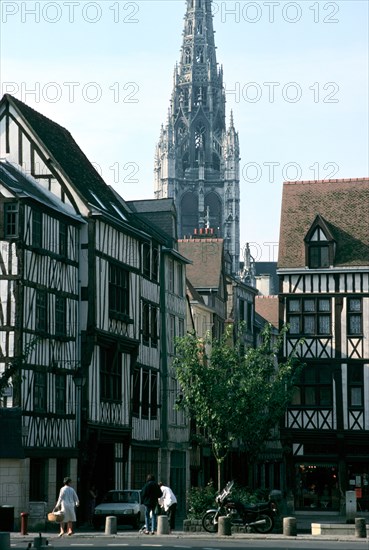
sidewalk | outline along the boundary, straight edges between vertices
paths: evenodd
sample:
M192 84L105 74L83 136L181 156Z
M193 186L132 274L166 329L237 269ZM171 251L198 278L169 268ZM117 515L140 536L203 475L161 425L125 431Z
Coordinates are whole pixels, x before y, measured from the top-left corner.
M322 540L353 541L362 542L368 539L355 537L354 535L311 535L311 523L338 524L346 524L346 518L333 512L297 512L293 515L297 521L297 538L308 540ZM129 529L119 529L116 535L105 535L104 530L96 531L87 526L79 526L72 537L77 539L86 538L103 538L107 537L116 538L127 537L125 538L145 539L145 535ZM283 529L275 529L271 534L246 533L240 533L234 534L229 537L221 537L228 539L267 539L281 540L288 538L295 538L283 536ZM176 530L169 535L158 535L158 537L163 537L173 539L192 539L197 538L204 539L213 539L220 536L216 534L211 534L204 532L185 532L182 530ZM26 536L19 533L11 532L10 539L17 542L33 543L34 538L39 536L39 532L29 532ZM58 538L58 526L50 524L47 529L40 534L49 541L62 540ZM365 517L367 526L369 523L369 513L358 512L357 517Z

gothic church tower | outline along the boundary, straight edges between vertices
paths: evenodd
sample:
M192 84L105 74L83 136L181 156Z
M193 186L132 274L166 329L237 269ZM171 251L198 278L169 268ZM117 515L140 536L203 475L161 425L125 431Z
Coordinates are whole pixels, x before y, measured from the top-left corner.
M238 134L235 129L231 112L229 127L226 127L225 112L225 93L223 83L223 70L217 66L211 6L211 0L187 0L187 5L180 62L175 68L173 88L166 124L162 126L159 142L156 149L155 164L155 198L174 198L178 217L178 237L191 236L196 228L200 234L207 228L214 229L214 234L224 239L225 247L232 259L232 273L239 273L240 232L239 227L239 147Z

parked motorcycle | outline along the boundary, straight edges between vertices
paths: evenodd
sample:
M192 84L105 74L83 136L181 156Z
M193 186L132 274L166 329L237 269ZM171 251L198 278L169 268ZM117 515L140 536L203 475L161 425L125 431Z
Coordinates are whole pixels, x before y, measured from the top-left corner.
M232 525L240 525L244 527L248 530L254 529L260 533L269 533L273 529L277 512L276 504L270 501L247 505L230 497L234 483L231 480L216 498L217 509L213 509L207 510L202 519L202 526L207 532L214 533L218 531L218 521L220 516L226 516L230 518Z

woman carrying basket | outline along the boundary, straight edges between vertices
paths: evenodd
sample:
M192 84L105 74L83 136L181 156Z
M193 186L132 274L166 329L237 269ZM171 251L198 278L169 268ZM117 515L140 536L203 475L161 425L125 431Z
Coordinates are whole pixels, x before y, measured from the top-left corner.
M71 486L71 478L67 477L63 481L63 486L60 491L58 500L54 510L60 509L63 512L64 516L63 522L60 525L60 531L59 538L65 533L64 527L67 523L67 535L71 536L73 533L73 524L76 520L75 506L79 506L79 500L77 495L75 491Z

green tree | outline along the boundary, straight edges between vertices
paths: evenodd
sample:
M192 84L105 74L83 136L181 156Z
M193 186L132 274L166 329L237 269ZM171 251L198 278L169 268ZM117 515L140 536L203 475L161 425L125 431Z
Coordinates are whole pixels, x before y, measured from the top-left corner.
M247 349L245 353L241 353L240 337L234 346L230 345L230 330L226 331L222 339L212 340L209 334L205 339L198 339L195 334L189 334L176 340L176 356L173 364L181 388L182 396L178 406L187 410L199 429L203 430L210 442L213 454L218 466L218 490L222 484L222 465L234 442L238 440L248 457L248 461L252 462L271 436L272 432L285 412L300 365L296 358L290 357L284 362L278 362L277 358L286 328L282 330L273 342L271 325L266 325L261 337L260 347Z

